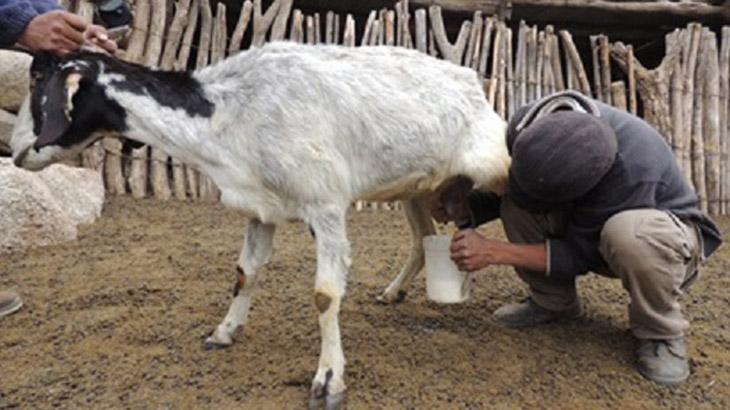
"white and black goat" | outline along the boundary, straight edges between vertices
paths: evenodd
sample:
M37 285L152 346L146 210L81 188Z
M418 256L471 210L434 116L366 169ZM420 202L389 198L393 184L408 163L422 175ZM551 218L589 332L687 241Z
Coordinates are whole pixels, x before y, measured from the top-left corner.
M423 199L454 178L469 178L478 187L497 189L506 179L509 162L505 141L505 124L489 106L475 72L415 51L391 47L352 48L275 43L241 53L194 73L155 71L98 54L80 53L63 60L37 55L32 64L33 85L30 109L25 105L12 140L15 164L32 170L74 155L99 138L100 132L116 132L134 140L158 147L179 160L198 167L219 186L223 204L245 211L250 218L244 245L236 266L238 274L234 298L228 313L206 342L210 347L231 345L233 332L247 321L256 274L269 257L276 224L295 219L307 222L316 236L317 262L314 296L321 334L321 353L311 392L311 405L338 408L344 396L344 364L338 319L350 258L350 245L346 236L345 215L354 199L405 200L404 207L414 235L412 253L405 267L379 298L388 303L404 298L406 288L423 266L422 237L435 231Z

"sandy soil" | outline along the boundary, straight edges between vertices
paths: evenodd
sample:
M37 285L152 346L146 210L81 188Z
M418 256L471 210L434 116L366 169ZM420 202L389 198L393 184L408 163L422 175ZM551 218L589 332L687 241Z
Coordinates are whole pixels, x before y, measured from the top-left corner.
M102 219L81 229L77 242L0 257L0 288L15 288L23 294L26 306L14 315L0 319L0 409L90 408L177 409L303 409L319 353L319 339L312 293L315 260L313 242L303 224L291 224L278 229L272 259L262 273L248 327L239 333L236 343L227 350L204 351L201 347L204 336L220 321L228 308L245 220L219 205L138 201L125 198L108 201ZM491 268L478 275L471 300L459 305L440 305L426 300L423 276L418 277L404 304L380 306L374 300L408 256L409 232L400 212L351 212L348 223L354 258L340 320L348 365L346 379L349 388L347 409L612 408L729 409L730 401L730 248L725 247L709 261L702 278L685 298L686 313L693 324L687 338L694 372L687 384L676 388L658 387L634 371L633 342L627 329L626 302L620 283L591 275L578 282L586 313L580 320L525 330L501 329L489 317L498 306L524 297L524 288L509 268ZM488 234L501 236L499 224L482 228ZM730 219L720 219L724 232L730 232Z

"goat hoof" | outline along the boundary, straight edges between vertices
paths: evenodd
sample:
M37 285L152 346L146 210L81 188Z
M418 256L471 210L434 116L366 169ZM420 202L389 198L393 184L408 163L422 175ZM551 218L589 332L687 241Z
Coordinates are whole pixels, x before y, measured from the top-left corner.
M214 330L206 339L203 344L203 349L208 350L221 349L229 347L233 342L232 338L228 337L223 338L217 335L217 334Z
M317 382L313 387L310 394L308 406L309 410L338 410L343 409L346 395L344 391L336 394L328 394L324 386Z
M385 292L379 296L378 296L376 300L378 304L382 304L382 305L402 303L405 299L407 295L407 292L403 290L399 290L396 295L392 295Z

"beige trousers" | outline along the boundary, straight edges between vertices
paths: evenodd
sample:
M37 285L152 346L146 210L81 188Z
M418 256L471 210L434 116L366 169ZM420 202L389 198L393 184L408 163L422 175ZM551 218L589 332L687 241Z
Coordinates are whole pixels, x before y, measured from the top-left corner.
M631 301L628 308L630 328L637 338L669 339L682 336L689 323L681 314L680 298L689 285L698 277L701 260L701 237L694 224L681 221L671 213L654 209L638 209L625 211L615 215L606 222L601 233L599 250L607 265L594 270L599 275L621 279L624 288L628 291ZM562 234L568 214L563 213L533 214L519 208L507 198L503 198L501 216L507 236L512 243L538 243ZM574 278L562 278L554 273L548 277L545 273L515 268L521 279L528 284L531 296L537 304L551 310L561 310L568 309L578 304Z

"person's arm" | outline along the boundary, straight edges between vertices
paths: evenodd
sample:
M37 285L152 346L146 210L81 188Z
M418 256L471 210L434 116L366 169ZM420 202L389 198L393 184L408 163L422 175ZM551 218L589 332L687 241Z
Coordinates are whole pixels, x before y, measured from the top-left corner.
M467 272L478 270L491 265L507 265L519 267L537 272L546 272L548 255L546 243L528 244L517 244L485 237L471 229L465 229L454 234L450 249L452 259L461 270Z
M27 0L0 0L0 48L8 48L15 44L22 33L31 20L39 14L35 7Z

